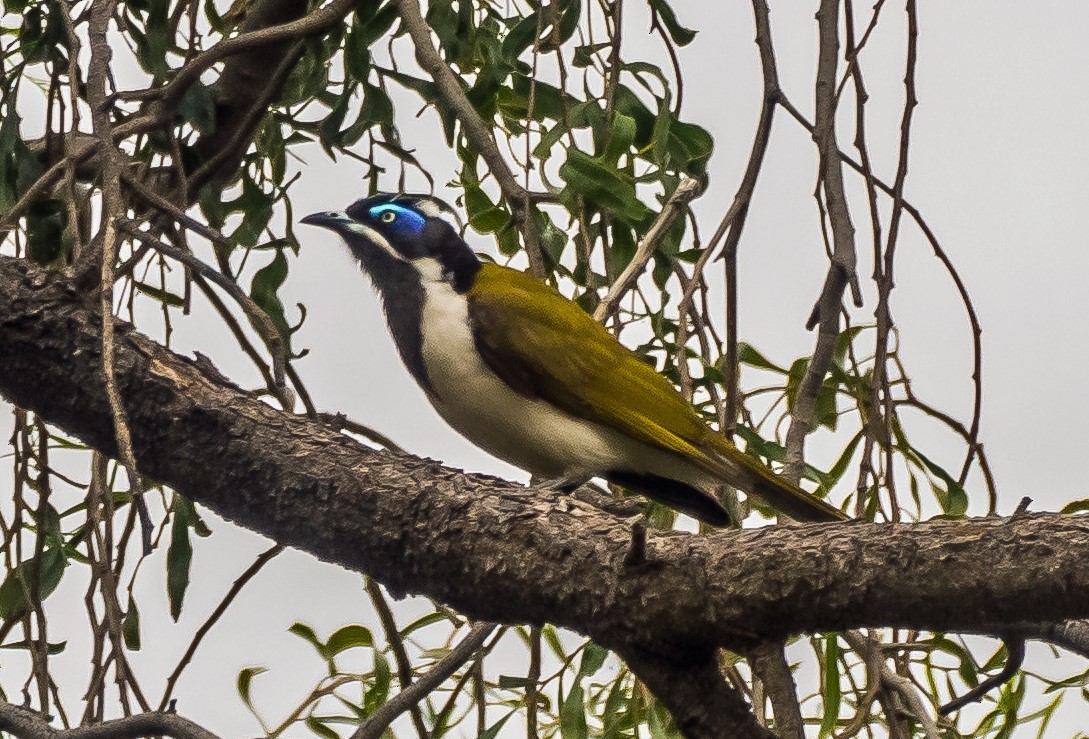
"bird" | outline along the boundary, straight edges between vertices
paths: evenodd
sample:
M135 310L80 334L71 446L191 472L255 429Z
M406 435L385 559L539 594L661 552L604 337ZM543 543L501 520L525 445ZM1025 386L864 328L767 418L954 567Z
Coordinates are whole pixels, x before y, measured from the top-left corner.
M731 525L731 516L717 494L723 484L743 490L793 519L813 522L843 520L843 512L774 473L714 430L668 380L555 288L525 272L480 259L442 213L449 208L429 195L380 193L357 200L343 210L312 213L300 221L339 233L378 292L392 338L403 363L440 416L459 433L489 453L528 472L549 487L568 493L596 477L640 494L715 527Z

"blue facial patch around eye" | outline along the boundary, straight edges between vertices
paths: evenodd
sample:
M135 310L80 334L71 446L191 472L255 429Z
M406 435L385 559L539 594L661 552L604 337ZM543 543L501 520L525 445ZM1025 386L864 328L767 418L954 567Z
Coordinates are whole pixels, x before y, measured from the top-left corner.
M420 235L425 227L426 218L410 208L394 203L385 203L370 208L368 212L369 216L380 225L382 229L396 233L403 236L410 236L415 237Z

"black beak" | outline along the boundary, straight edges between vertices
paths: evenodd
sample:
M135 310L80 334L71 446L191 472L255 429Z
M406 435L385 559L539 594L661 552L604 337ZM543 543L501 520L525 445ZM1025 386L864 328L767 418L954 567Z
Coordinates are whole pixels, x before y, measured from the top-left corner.
M337 230L348 218L344 212L340 211L327 211L310 214L301 219L300 223L304 224L311 225Z

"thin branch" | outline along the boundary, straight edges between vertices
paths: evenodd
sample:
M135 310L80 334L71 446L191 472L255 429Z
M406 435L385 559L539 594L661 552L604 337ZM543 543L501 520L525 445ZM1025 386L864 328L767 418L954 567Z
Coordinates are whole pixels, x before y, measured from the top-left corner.
M755 677L759 678L772 705L776 734L779 739L805 739L804 724L793 675L785 655L785 644L781 642L769 642L758 646L747 654Z
M817 113L813 136L820 155L820 182L827 200L833 240L832 261L813 315L808 324L809 329L819 323L816 345L792 407L792 416L785 440L786 452L784 476L797 483L803 470L805 437L816 428L816 399L832 360L840 323L839 319L843 296L848 284L856 285L854 232L845 195L838 147L836 143L834 94L839 45L839 0L823 0L817 13L819 46L817 76L815 85L816 109ZM856 295L856 304L860 304L862 296Z
M462 126L462 133L487 164L505 198L521 223L526 241L526 250L531 272L539 277L545 274L542 253L536 226L534 222L532 202L541 197L523 188L497 146L490 127L476 111L455 75L442 58L431 38L431 31L421 14L418 0L397 0L401 21L414 46L417 60L421 67L435 81L439 96Z
M1003 641L1007 650L1007 659L1001 670L995 675L989 677L963 695L952 700L939 708L939 715L945 716L971 703L981 700L987 693L1011 680L1020 670L1023 664L1025 656L1025 639L1021 637L1004 637Z
M189 252L161 241L139 227L136 223L126 220L118 222L122 231L164 255L180 262L204 278L222 288L239 306L263 340L269 352L272 363L274 385L271 389L284 408L289 411L294 408L294 398L285 381L285 368L288 363L286 346L282 336L269 317L237 283Z
M166 711L175 686L183 671L190 663L199 645L244 587L266 564L284 550L284 545L276 544L260 554L250 566L237 578L221 601L195 633L187 649L168 678L159 707L159 711Z
M247 32L221 41L192 59L179 69L169 84L163 87L118 94L121 99L135 100L156 99L169 103L180 100L188 88L198 80L203 72L224 59L271 44L287 40L302 38L324 30L339 22L357 4L357 0L333 0L326 5L316 9L299 19Z
M771 33L769 11L766 0L752 0L756 34L755 41L760 55L763 83L763 98L760 116L745 172L730 207L712 236L706 250L709 254L715 251L720 240L727 235L722 254L726 283L726 332L723 363L726 390L725 423L724 432L732 434L738 414L739 379L737 349L739 339L738 318L739 293L737 275L737 250L769 142L777 102L782 95L779 83Z
M406 687L381 707L352 735L351 739L380 739L390 724L399 716L421 701L451 676L471 658L498 625L485 621L474 625L467 636L427 673Z
M659 214L639 242L634 256L610 287L606 295L596 307L593 314L594 319L603 324L612 315L623 296L634 286L671 226L676 220L683 215L689 203L695 198L699 191L699 181L689 178L681 181L667 200Z
M977 312L962 278L936 236L916 206L906 199L900 198L902 209L909 214L929 244L936 258L940 261L952 280L966 312L972 333L973 349L973 410L969 433L971 442L958 480L963 484L973 461L980 448L978 437L982 408L982 347L981 342L982 328ZM779 103L794 119L812 134L816 127L784 96ZM840 160L856 172L865 176L865 168L848 154L839 151ZM895 196L893 188L875 175L873 182L882 192L891 197Z
M846 642L870 664L880 672L880 679L882 684L896 691L904 701L911 713L918 721L927 739L941 739L942 735L931 715L931 708L924 704L915 687L908 678L899 675L887 666L881 656L877 643L869 637L857 632L848 632L842 635ZM891 721L896 718L890 714L887 718Z
M405 691L413 682L413 669L400 634L393 614L379 584L368 576L364 576L365 587L383 628L387 643L394 656L401 689ZM426 739L428 731L417 703L413 703L409 709L414 727L420 739Z

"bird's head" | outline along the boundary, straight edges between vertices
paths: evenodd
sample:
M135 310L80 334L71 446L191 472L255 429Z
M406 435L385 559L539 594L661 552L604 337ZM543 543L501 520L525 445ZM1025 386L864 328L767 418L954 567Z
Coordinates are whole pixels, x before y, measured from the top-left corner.
M302 223L324 227L341 235L352 252L381 289L386 275L404 272L406 267L414 268L422 281L445 280L461 293L468 289L480 265L479 260L453 227L440 216L448 208L435 198L419 195L382 193L356 201L343 210L314 213L302 219Z

